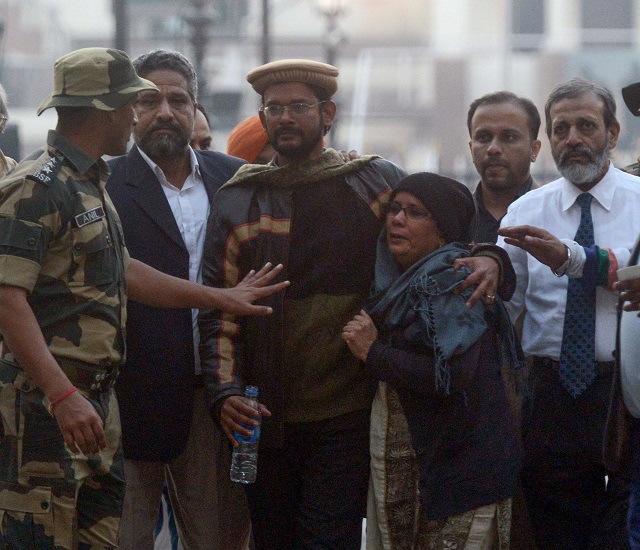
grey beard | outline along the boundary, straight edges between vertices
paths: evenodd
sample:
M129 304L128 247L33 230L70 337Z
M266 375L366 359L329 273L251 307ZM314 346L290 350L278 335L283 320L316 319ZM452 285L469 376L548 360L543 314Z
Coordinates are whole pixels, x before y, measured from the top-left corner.
M574 151L571 150L565 150L558 160L556 159L557 168L562 176L573 184L579 186L593 182L601 175L605 165L609 162L610 156L610 147L608 139L604 148L599 154L590 152L591 160L588 164L584 165L574 162L567 165L564 162L564 157Z
M142 139L138 145L150 158L155 159L177 158L185 154L189 141L181 136L178 140L167 135L162 135L155 139Z

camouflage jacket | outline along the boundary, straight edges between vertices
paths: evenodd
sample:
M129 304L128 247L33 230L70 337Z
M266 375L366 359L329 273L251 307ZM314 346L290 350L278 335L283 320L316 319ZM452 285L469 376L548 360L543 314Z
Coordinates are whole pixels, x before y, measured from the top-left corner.
M25 288L29 294L28 299L50 350L57 359L68 359L107 367L119 364L124 356L124 329L126 318L125 266L129 258L124 243L120 221L104 187L109 172L105 163L89 157L56 131L50 131L46 146L30 155L0 182L0 284Z

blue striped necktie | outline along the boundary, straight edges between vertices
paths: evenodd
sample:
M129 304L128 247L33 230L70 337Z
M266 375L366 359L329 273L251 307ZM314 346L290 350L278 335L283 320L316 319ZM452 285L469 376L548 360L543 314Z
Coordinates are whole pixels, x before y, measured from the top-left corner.
M567 296L559 373L561 382L574 398L580 396L595 379L595 335L596 293L595 284L584 285L581 279L574 279L570 278L568 283ZM588 193L581 193L575 201L581 206L581 219L574 240L583 247L588 247L594 245L594 235L593 222L591 214L591 204L593 197Z

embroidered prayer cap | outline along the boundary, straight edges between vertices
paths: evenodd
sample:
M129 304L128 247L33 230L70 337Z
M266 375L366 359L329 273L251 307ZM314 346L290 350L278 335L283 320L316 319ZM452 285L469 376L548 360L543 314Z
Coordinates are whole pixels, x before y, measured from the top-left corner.
M247 74L246 78L256 92L261 95L269 85L277 83L292 82L300 82L321 88L326 92L328 97L334 96L338 88L337 77L340 71L335 67L328 64L306 59L284 59L262 65L252 70Z
M42 102L36 114L40 115L45 110L52 107L91 107L108 111L115 110L128 102L141 90L159 90L153 83L138 76L126 52L114 49L93 47L74 51L58 59L54 65L54 91Z
M227 154L238 157L253 163L269 141L268 136L262 124L258 115L254 115L240 122L231 132L228 138L227 145Z
M401 190L410 193L420 200L429 211L434 219L438 229L447 242L457 242L468 243L470 239L471 228L476 209L472 194L464 184L450 178L433 173L421 172L404 177L394 189L390 197L391 202Z
M622 93L623 99L626 105L631 112L635 116L640 116L640 81L622 88Z

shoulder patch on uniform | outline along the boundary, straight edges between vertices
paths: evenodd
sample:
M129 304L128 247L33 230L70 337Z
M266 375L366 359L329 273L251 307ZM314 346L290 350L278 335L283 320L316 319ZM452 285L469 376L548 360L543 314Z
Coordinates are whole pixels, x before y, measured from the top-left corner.
M99 206L94 208L80 214L76 215L74 219L76 227L80 228L87 225L95 222L105 217L105 212L102 206Z
M62 159L54 156L49 159L44 165L38 169L31 175L29 177L38 181L46 185L51 185L55 179L62 166Z

